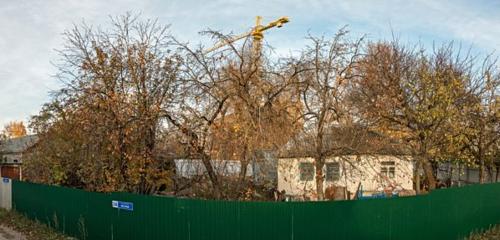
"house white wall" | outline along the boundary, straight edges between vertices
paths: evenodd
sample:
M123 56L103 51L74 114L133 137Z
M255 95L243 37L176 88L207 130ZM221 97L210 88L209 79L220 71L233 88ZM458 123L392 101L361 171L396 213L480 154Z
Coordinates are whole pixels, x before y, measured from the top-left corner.
M198 159L174 159L177 175L182 177L189 178L206 174L206 169L202 161ZM224 176L238 176L241 170L241 162L236 160L211 160L211 163L217 175ZM253 168L251 164L247 164L247 169L246 176L248 177L253 175Z
M414 165L410 158L405 156L371 155L363 155L361 156L347 156L327 158L325 162L338 162L340 167L340 176L339 180L333 182L325 180L324 185L325 189L333 185L342 187L346 187L351 194L355 193L360 182L362 185L363 191L368 192L381 191L386 188L392 186L400 190L413 190L413 177ZM309 181L301 181L299 166L301 162L305 162L314 163L314 158L283 158L278 160L278 191L284 190L287 195L298 196L308 196L312 195L316 192L315 175L313 180ZM381 175L382 162L394 161L395 165L395 174L394 178L385 177ZM325 166L322 173L326 173L326 168Z

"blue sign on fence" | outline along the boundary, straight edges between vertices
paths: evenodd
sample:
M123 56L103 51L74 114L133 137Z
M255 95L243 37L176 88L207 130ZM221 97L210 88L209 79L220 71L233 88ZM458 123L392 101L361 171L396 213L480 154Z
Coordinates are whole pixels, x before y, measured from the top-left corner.
M3 183L9 183L9 178L3 178Z
M129 211L133 211L133 203L129 202L115 201L114 199L112 202L112 207L114 208L121 209Z

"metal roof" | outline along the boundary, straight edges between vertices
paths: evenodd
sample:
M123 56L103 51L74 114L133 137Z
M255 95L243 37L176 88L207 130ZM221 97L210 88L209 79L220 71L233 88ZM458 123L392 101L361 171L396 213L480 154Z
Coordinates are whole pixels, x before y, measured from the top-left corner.
M38 141L38 137L35 135L27 135L29 136L25 136L6 140L7 141L0 142L0 153L21 153L25 151L32 146Z

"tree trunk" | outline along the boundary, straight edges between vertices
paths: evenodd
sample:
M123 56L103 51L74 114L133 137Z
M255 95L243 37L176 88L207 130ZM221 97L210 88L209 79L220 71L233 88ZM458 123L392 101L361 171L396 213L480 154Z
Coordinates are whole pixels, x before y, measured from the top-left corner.
M316 150L315 165L316 187L317 199L320 201L324 200L324 186L323 182L324 180L323 171L323 167L325 163L325 159L323 147L323 136L322 125L321 121L318 128L318 132L316 138Z
M144 129L144 136L145 146L143 158L143 170L140 176L139 192L142 194L151 194L155 188L151 185L155 183L148 181L148 176L150 177L152 173L150 167L151 169L151 164L154 158L153 154L155 149L156 141L156 123L149 123L149 126Z
M498 179L500 168L499 166L496 166L496 171L495 182L498 182Z
M200 152L199 150L199 153L202 157L202 162L204 165L207 171L207 173L214 189L214 194L217 199L221 198L221 188L217 175L214 170L212 165L210 157L202 151Z
M416 194L420 194L421 192L421 180L420 176L421 162L419 159L416 163L415 170L414 168L415 180L415 190Z
M423 165L425 176L426 174L427 182L429 187L429 191L431 191L435 189L436 187L436 180L432 166L429 160L428 159L424 159Z
M236 193L238 196L238 198L241 194L241 188L245 183L246 176L248 163L248 153L247 155L248 149L248 145L246 141L243 147L243 151L241 154L240 165L241 163L240 170L238 181L236 188Z
M482 158L478 161L480 162L479 173L479 183L482 184L484 183L484 171L485 173L484 166L485 168L484 164L484 160Z
M316 181L316 191L318 200L320 201L324 200L324 180L323 167L325 163L324 162L324 157L322 156L320 156L315 159L315 165L316 171L315 169Z
M125 184L124 188L128 190L132 190L126 188L130 188L128 180L128 167L130 163L127 161L126 156L126 149L124 128L120 126L119 129L118 137L119 153L120 174L123 181L122 185L123 184Z
M492 166L488 166L487 168L488 176L489 183L492 183L493 181L493 171Z
M450 165L450 169L449 167L450 171L448 181L446 184L447 188L451 187L453 180L453 174L454 170L453 165Z

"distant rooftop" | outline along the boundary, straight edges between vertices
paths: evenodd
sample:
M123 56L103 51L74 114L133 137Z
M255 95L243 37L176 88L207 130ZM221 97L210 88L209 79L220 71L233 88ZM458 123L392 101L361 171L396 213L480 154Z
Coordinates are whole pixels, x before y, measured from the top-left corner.
M35 135L28 135L26 136L9 139L5 141L0 142L0 154L3 153L3 154L12 153L21 153L25 151L29 148L33 146L38 140L38 137Z

